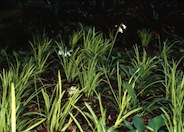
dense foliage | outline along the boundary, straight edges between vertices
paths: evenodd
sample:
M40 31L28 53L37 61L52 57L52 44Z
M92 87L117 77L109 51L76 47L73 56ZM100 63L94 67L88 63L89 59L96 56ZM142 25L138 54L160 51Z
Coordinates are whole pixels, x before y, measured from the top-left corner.
M184 2L164 0L163 1L155 0L144 1L140 0L131 1L125 0L104 0L100 1L96 0L70 0L66 1L58 0L41 0L37 1L31 0L0 1L0 42L1 46L0 55L0 132L14 132L18 131L31 132L57 132L61 131L84 132L116 132L120 131L142 132L146 131L155 132L183 132L184 128L184 65L183 61L184 55L184 43L182 26L183 20L183 12Z

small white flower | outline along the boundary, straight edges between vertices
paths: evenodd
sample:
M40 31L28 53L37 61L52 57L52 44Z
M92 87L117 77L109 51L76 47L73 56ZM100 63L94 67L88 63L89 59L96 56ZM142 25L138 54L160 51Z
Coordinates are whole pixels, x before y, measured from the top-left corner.
M120 26L125 30L127 26L124 24L122 22Z
M72 52L74 51L72 49L70 50L65 53L65 57L68 57L66 56L70 57Z
M118 32L123 33L123 29L119 26L118 28Z
M68 52L64 53L64 56L67 57L67 56L70 57L71 56L70 52Z
M122 22L119 26L115 25L115 27L118 27L118 32L123 33L123 29L124 30L128 27L124 24Z
M63 51L59 50L58 53L58 55L63 55L65 53Z
M71 50L65 52L62 50L60 50L58 51L58 55L63 55L65 57L70 57L72 52L73 52L72 48Z
M74 94L77 90L77 86L71 86L67 91L69 95L70 95Z

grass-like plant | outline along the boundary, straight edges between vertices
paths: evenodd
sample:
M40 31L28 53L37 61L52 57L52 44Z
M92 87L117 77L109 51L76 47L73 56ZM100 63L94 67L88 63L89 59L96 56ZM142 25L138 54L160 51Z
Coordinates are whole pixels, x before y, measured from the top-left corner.
M90 29L86 32L84 31L81 49L86 57L84 58L88 61L89 59L93 59L93 57L96 57L98 59L98 63L99 63L103 62L104 58L107 59L109 59L112 51L113 45L114 47L115 40L117 36L118 31L115 36L115 37L111 35L115 35L113 33L109 34L113 37L108 38L104 36L101 32L98 32L94 29L96 28L92 28Z
M159 54L161 61L162 59L162 63L161 64L163 68L163 79L165 83L168 83L168 78L166 74L167 74L169 73L171 68L170 69L171 65L170 67L171 61L170 62L171 54L173 51L172 49L173 45L177 43L176 41L173 42L166 40L163 42L163 46L162 47L160 43L159 45L161 46L159 46L160 56ZM170 94L170 92L168 88L166 86L165 88L165 94L167 99L169 98Z
M84 33L85 32L81 30L81 31L74 32L70 37L69 40L69 45L71 49L75 49L77 46L81 46L77 44L82 41L79 40L83 37Z
M37 68L39 72L43 72L45 69L46 67L47 69L48 64L46 64L47 61L53 51L51 47L52 41L44 32L43 35L34 36L33 41L32 43L31 41L29 42L32 48L32 54L34 58L34 60L37 66Z
M158 91L160 89L157 89L158 86L157 84L161 83L161 78L159 74L155 74L156 70L158 70L158 65L160 61L159 61L158 57L154 56L155 57L150 57L148 56L146 51L143 48L143 51L142 56L137 45L134 46L135 57L132 60L131 58L131 63L133 67L134 70L141 69L137 73L135 77L137 78L137 82L136 89L135 89L137 92L137 96L141 95L141 96L153 93L154 94L156 90Z
M119 69L119 63L117 63L117 85L118 89L116 91L115 89L111 83L107 75L108 74L105 74L106 78L112 93L114 100L115 104L116 102L117 108L118 116L113 126L114 128L118 128L126 118L139 111L143 108L138 106L134 103L138 100L136 100L137 97L134 90L135 83L134 76L138 71L138 69L135 73L129 80L128 82L122 82L122 78ZM137 106L137 108L134 107Z
M16 132L16 105L15 92L14 84L12 82L11 87L11 130L12 132Z
M94 59L90 61L92 62L89 61L86 66L82 67L81 73L79 75L79 79L81 88L84 89L83 91L87 97L92 96L94 92L99 85L102 80L101 77L103 73L100 71L99 70L97 67L97 62L96 58L97 57L93 58Z
M40 116L41 119L45 119L45 128L50 132L62 131L66 131L66 130L71 123L72 122L72 118L70 117L70 113L72 113L73 107L74 104L78 101L81 96L80 91L78 90L76 90L74 94L69 97L68 99L64 99L65 90L64 92L62 89L62 85L60 72L58 72L58 83L55 87L51 95L48 94L46 89L45 89L43 85L42 92L43 99L44 101L44 106L45 104L44 110L40 110L42 111L41 113L37 112L36 114ZM41 105L40 103L39 105Z
M1 102L0 113L1 120L0 127L0 131L11 131L11 126L13 131L17 131L30 130L30 125L35 126L34 122L30 122L30 120L29 116L24 115L25 109L28 105L31 99L33 99L35 96L34 90L30 88L34 83L33 79L38 73L36 70L36 68L33 63L32 59L22 66L20 62L17 59L17 64L15 65L11 65L8 70L3 70L0 76L1 85L0 86L0 104Z
M110 48L112 45L112 43L110 39L106 39L104 38L102 33L98 32L95 31L95 28L91 28L93 29L89 29L87 33L84 33L83 38L83 42L82 49L86 50L87 51L91 52L96 55L96 54L103 55L107 54L107 52Z
M56 42L56 48L51 49L52 40L45 35L34 37L33 42L30 42L32 49L30 54L14 51L15 59L5 54L8 63L6 70L4 68L0 73L0 131L4 132L9 131L31 131L36 128L40 129L36 126L41 126L49 132L66 131L74 122L80 132L86 131L82 127L81 121L77 119L82 116L92 131L103 132L115 132L119 129L127 128L132 131L144 131L147 129L150 131L160 131L165 124L169 132L182 132L184 126L183 122L184 92L184 75L182 71L178 70L183 58L176 62L170 60L172 47L178 41L164 41L162 47L162 43L159 37L159 54L152 56L148 54L145 49L153 38L152 33L148 30L139 30L138 33L142 41L143 50L141 50L135 45L133 50L127 53L119 53L113 54L118 56L111 56L112 48L117 38L118 32L123 32L122 26L125 30L125 25L121 24L118 29L114 37L112 33L109 40L101 32L96 32L94 28L87 31L82 30L75 32L71 36L68 44L63 44L63 42ZM58 59L62 72L59 71L55 81L58 79L57 84L50 83L50 80L45 79L38 76L49 68L49 58L54 49L59 57L55 57ZM83 101L86 99L91 99L92 95L98 101L99 110L93 108L90 102L84 102L83 106L77 104L78 100ZM63 90L62 83L62 77L66 78L68 83L77 83L78 87L73 86L66 90L68 94ZM109 106L113 110L117 112L113 115L111 126L108 126L106 119L112 115L107 116ZM155 116L146 123L142 121L141 116L150 113ZM161 108L163 113L153 113ZM101 98L104 97L108 104L107 108L104 100ZM83 92L85 95L82 99ZM129 55L129 60L128 60L127 54ZM133 117L131 121L129 117ZM1 61L5 62L3 58Z
M159 42L159 49L160 55L159 55L161 59L163 59L165 62L167 58L171 58L171 54L173 51L172 47L179 42L177 41L173 41L173 42L168 40L167 38L163 43L163 45L162 47L160 43L162 42Z
M56 42L57 44L56 52L60 51L59 52L58 55L60 59L60 62L65 73L66 77L69 82L73 82L76 78L76 76L80 73L78 72L86 69L84 67L88 67L90 62L94 60L94 57L97 61L97 63L103 63L106 58L105 56L109 53L108 52L112 46L113 44L113 42L109 39L105 38L102 33L98 32L95 31L95 28L91 28L93 29L89 29L87 32L83 30L76 32L71 36L69 41L68 47L61 41L62 42ZM71 49L72 50L68 50L68 48L69 46ZM80 41L80 45L76 46ZM72 51L71 53L69 52ZM83 66L83 69L80 68L82 68Z
M142 45L143 48L147 48L149 44L154 38L154 34L152 32L151 33L149 29L140 29L142 30L138 30L138 32L137 32L139 37L140 37Z
M73 82L77 79L76 78L79 74L81 66L83 62L83 56L80 50L80 48L77 48L76 50L75 48L75 52L74 50L72 54L71 52L71 56L65 56L65 54L58 54L59 59L59 63L61 64L65 74L66 78L68 82ZM57 43L57 45L59 49L59 51L63 51L64 53L68 51L67 50L66 45L65 47L63 43ZM57 52L57 47L56 50Z
M184 77L183 73L177 70L179 62L183 59L181 57L181 60L177 63L173 61L172 60L172 65L169 64L167 68L170 68L166 70L164 70L165 74L165 79L166 77L164 84L166 91L167 91L166 98L168 98L171 102L170 108L166 109L161 108L165 115L166 115L166 119L169 121L165 123L167 127L169 132L182 132L184 129L184 123L183 125L184 120L183 116L184 100Z
M3 93L2 91L0 102L1 103L0 112L0 116L1 120L0 129L2 132L7 131L17 132L16 131L16 124L17 126L16 121L17 120L16 113L17 109L16 105L15 92L15 88L13 82L9 88L10 88L9 90L10 94L8 96L7 91L6 89ZM8 97L5 97L6 96Z
M96 92L95 92L97 95L98 103L101 117L98 117L94 110L92 108L89 103L85 102L85 106L89 112L85 111L82 111L79 107L75 106L74 106L82 115L87 122L90 127L91 128L93 132L117 132L117 127L116 129L113 125L112 127L106 125L106 109L104 109L102 102L101 95ZM78 122L74 116L72 116L80 131L83 132L83 130L80 123Z

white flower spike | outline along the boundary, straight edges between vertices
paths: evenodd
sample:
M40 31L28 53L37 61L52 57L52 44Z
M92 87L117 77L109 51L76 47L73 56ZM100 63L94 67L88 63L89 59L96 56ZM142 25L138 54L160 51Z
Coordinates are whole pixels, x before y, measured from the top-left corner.
M124 31L127 27L125 24L121 23L118 28L118 32L123 33L123 29ZM117 25L114 26L117 27Z
M62 50L60 50L58 51L58 55L63 55L65 57L70 57L72 52L73 52L72 48L71 50L65 52Z

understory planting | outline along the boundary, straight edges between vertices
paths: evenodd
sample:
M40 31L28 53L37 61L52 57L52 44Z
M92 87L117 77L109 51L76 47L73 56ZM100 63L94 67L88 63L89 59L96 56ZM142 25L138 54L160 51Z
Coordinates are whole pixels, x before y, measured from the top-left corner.
M123 132L121 131L142 132L148 131L155 132L184 132L184 91L183 56L181 50L177 52L175 48L181 46L182 49L183 40L179 40L161 39L161 36L156 36L149 30L144 29L138 31L141 41L128 49L122 47L120 51L116 46L117 35L122 35L127 26L121 24L116 31L109 32L109 36L95 30L95 28L82 29L71 34L68 41L50 39L45 33L33 37L33 41L30 41L30 51L13 51L12 54L7 54L5 50L0 51L3 58L0 63L0 120L1 118L0 129L1 132L33 132L37 131L48 132L62 132L66 131L79 132Z

